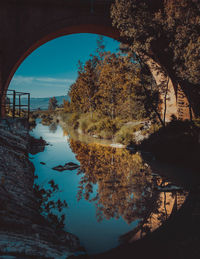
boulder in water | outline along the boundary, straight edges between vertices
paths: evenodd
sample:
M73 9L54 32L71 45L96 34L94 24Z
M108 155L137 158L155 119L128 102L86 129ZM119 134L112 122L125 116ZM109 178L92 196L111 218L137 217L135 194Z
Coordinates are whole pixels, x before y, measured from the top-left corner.
M45 165L47 164L44 162L40 162L40 164Z
M62 171L67 170L74 170L80 167L80 166L72 162L68 162L70 163L66 163L64 166L60 165L57 166L52 168L54 170L62 172Z

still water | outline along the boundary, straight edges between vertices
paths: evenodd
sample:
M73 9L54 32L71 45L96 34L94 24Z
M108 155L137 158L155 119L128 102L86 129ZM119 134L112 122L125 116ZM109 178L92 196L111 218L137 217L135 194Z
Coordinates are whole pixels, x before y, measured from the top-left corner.
M33 163L35 167L35 174L39 177L34 181L41 186L47 187L48 181L53 179L55 183L59 185L59 192L55 194L55 199L67 200L68 208L64 209L64 214L66 215L65 226L65 230L76 235L89 254L102 252L118 246L121 242L132 242L140 238L159 227L175 210L179 209L185 200L187 193L167 180L152 172L148 164L144 162L139 154L131 154L128 150L120 148L114 148L106 145L76 141L69 137L66 132L59 125L51 127L45 126L38 122L37 126L32 130L31 135L37 138L41 137L49 143L45 148L44 152L37 153L36 155L30 155L30 159ZM59 172L52 169L53 167L66 164L72 162L80 166L78 169Z

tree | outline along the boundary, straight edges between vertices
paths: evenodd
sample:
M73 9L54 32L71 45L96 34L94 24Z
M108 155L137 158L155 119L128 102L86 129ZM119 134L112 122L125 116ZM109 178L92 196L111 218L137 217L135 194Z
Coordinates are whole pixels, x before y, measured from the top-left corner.
M149 96L146 96L143 86L144 84L150 93L154 93L152 87L153 83L150 76L144 71L140 67L129 53L123 54L120 53L116 54L108 54L103 60L100 68L99 83L99 89L97 93L99 102L98 106L101 112L105 115L109 116L113 119L116 117L125 118L130 120L135 119L140 119L150 115L152 110L148 104L150 102L154 102L153 97L149 102ZM140 79L145 76L145 81ZM144 76L141 74L145 72Z
M200 5L199 1L193 0L169 0L165 1L159 0L140 0L116 0L114 5L112 7L111 15L113 19L113 25L117 26L122 36L128 37L133 51L139 54L144 54L149 56L160 63L167 68L172 64L172 70L177 77L184 80L186 79L192 83L198 83L197 71L199 71L200 67L199 54L200 56L200 38L199 34L200 24ZM163 58L167 56L167 61ZM192 64L193 69L190 68Z
M119 64L117 55L113 54L110 55L107 55L104 59L101 65L101 67L99 67L100 71L99 80L99 85L100 85L98 93L97 92L98 97L99 109L103 114L109 116L113 120L116 116L117 110L116 112L118 100L120 98L120 94L121 90L120 83L118 80L119 73L119 69L117 72L117 69Z
M154 102L153 98L149 99L148 95L147 97L143 87L144 85L147 92L151 89L149 95L151 95L153 83L150 76L144 71L141 68L135 61L130 53L125 55L119 52L115 54L107 52L103 55L101 60L94 56L83 65L79 66L78 77L75 83L71 86L69 94L71 101L69 108L69 103L65 103L65 110L71 110L72 112L85 113L91 113L96 112L108 117L112 120L118 117L131 120L134 119L141 119L151 114L152 110L149 104ZM143 72L145 72L145 81L141 80Z
M105 51L105 47L104 40L102 35L99 35L97 39L97 46L96 50L97 56L96 56L98 60L98 61L102 61L107 52Z
M51 110L49 111L54 110L55 110L57 106L57 99L54 97L50 98L49 99L49 103L48 110Z
M198 98L200 98L199 83L200 59L199 61L200 51L200 38L199 34L200 26L200 2L196 0L126 0L116 0L111 9L111 16L113 20L113 25L118 28L122 36L126 38L133 52L137 53L142 60L145 57L153 59L160 66L167 78L171 78L174 85L179 84L183 90L189 97L192 104L192 98L196 98L196 105L198 105Z
M70 102L68 100L64 100L63 98L63 107L65 112L70 112L71 111L70 106Z
M78 71L78 77L74 84L70 88L69 94L71 103L65 102L64 106L64 110L67 111L80 114L87 113L91 113L91 119L93 118L92 114L95 112L108 122L109 125L113 125L113 123L116 118L128 120L138 119L142 119L148 116L152 113L152 103L156 107L155 99L153 96L154 93L152 76L140 67L139 62L136 62L135 56L128 47L126 51L115 53L106 52L101 37L98 42L97 55L90 55L90 59L83 63L79 62ZM145 81L141 79L145 77ZM101 127L99 124L97 127ZM149 98L150 96L154 98Z
M73 112L74 111L81 111L82 113L91 112L95 109L95 104L94 95L97 90L98 87L96 83L97 82L96 75L96 66L95 62L97 62L92 58L87 61L86 61L85 65L80 68L78 72L78 77L76 81L70 88L69 94L71 101L70 106Z

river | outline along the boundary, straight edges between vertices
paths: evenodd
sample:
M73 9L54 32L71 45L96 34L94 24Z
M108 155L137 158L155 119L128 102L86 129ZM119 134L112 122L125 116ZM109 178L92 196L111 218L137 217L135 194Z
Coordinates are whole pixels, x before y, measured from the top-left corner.
M144 162L139 154L130 154L128 150L95 143L87 143L74 140L58 125L49 127L42 125L38 119L37 124L35 128L31 131L31 135L37 138L41 137L49 143L43 152L28 156L35 166L35 173L38 177L35 182L46 189L49 181L53 179L55 183L59 185L59 192L55 194L55 199L59 198L67 201L68 207L63 211L66 216L65 225L65 230L78 236L82 245L86 250L88 254L103 252L115 247L124 242L132 242L142 237L162 225L165 221L173 212L175 207L179 209L184 202L187 196L187 192L180 187L176 186L165 177L161 177L157 173L153 172L148 164ZM52 169L53 167L66 164L72 162L80 166L77 170L68 170L60 172Z

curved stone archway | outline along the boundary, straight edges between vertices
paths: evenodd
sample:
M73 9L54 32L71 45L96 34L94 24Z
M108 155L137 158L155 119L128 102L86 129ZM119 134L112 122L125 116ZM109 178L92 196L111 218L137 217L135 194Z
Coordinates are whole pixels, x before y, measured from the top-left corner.
M14 74L20 65L27 56L28 56L35 50L42 45L48 42L49 41L59 37L68 35L72 34L83 33L92 33L110 37L116 39L118 39L117 34L114 30L105 26L96 25L90 24L85 24L83 25L75 25L71 26L71 25L65 27L61 29L46 35L41 38L36 39L35 42L33 40L32 46L28 46L21 50L15 58L13 58L12 63L12 67L10 63L8 72L6 71L8 73L5 80L4 81L4 85L5 89L7 89L12 78Z
M76 33L94 33L99 34L120 40L120 36L118 31L112 27L112 23L110 17L110 6L113 0L31 0L27 1L23 0L13 1L15 0L2 0L0 4L0 27L1 31L0 38L0 90L1 96L5 96L6 91L13 76L19 66L26 57L37 48L48 41L60 36ZM166 112L166 120L169 120L172 114L176 115L176 117L179 117L177 95L173 84L170 83L170 98L167 99L167 105L168 109L165 111L164 100L161 105L161 113ZM157 82L159 85L159 79L155 73L151 71ZM3 97L1 97L1 104L5 101Z
M0 15L1 25L6 23L6 26L2 26L3 36L0 35L2 63L2 88L6 90L12 77L16 70L24 59L33 51L40 46L48 41L60 36L76 33L93 33L100 34L117 39L119 38L119 33L111 26L111 22L109 16L109 12L105 12L108 5L106 5L106 1L96 1L98 6L91 5L91 1L86 0L84 5L80 5L81 0L73 0L75 1L67 0L35 1L31 0L28 4L23 1L17 1L22 3L20 4L6 4L7 0L5 4L1 4ZM9 19L10 16L11 22Z

